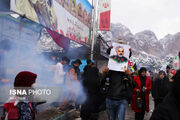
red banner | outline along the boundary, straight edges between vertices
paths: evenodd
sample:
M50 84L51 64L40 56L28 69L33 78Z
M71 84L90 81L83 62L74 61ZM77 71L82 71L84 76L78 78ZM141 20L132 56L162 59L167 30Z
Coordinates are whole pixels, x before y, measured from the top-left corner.
M104 31L110 31L110 19L111 5L111 1L109 0L100 0L98 4L98 11L99 15L98 13L99 26L99 30Z
M110 31L110 11L106 11L108 12L102 12L100 15L100 20L99 29L103 31Z
M68 50L70 43L70 39L58 33L47 28L46 29L56 43L65 50Z

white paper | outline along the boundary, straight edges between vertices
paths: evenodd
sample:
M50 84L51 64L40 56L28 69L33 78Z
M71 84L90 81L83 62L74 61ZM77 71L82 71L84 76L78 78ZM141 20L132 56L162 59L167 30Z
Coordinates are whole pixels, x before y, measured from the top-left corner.
M120 44L116 43L112 43L113 48L111 50L109 58L108 67L110 70L119 71L125 72L123 71L127 70L128 66L129 55L130 51L129 53L130 46L128 45Z

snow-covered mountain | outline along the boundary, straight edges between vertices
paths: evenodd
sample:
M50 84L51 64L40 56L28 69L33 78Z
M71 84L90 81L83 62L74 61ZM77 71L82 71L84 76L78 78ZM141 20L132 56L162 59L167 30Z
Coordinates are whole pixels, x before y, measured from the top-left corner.
M137 50L143 51L149 54L156 56L161 56L162 53L158 52L161 51L163 48L162 44L158 41L158 40L154 32L153 32L149 30L146 30L135 34L134 36L136 43L136 49L139 49Z
M162 39L160 41L162 44L164 49L164 53L165 55L169 55L173 54L171 55L177 54L178 51L180 51L180 32L177 33L173 35L169 34L167 35Z
M102 35L106 41L110 44L111 41L117 41L118 37L119 38L123 39L126 43L130 45L133 51L133 57L135 57L136 58L138 63L141 64L145 64L155 69L160 68L164 65L170 64L172 57L173 56L179 51L180 51L180 33L175 33L177 34L171 35L169 34L162 39L158 40L154 32L149 30L145 30L141 32L139 32L134 35L132 34L130 29L123 25L119 23L117 24L111 24L111 31L101 32ZM171 58L171 59L167 59L170 58Z

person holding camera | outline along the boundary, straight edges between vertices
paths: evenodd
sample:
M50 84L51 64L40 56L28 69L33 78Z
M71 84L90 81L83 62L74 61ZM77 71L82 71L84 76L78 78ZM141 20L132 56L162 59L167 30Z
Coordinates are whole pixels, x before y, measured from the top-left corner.
M146 70L147 72L146 68L142 67L141 67L138 73L139 74L138 76L134 76L133 80L136 82L136 86L133 91L132 106L133 111L134 109L135 115L135 120L142 120L144 119L145 111L149 112L149 95L150 91L152 88L152 86L150 78L146 76Z
M108 115L109 120L124 120L125 118L125 114L126 110L127 100L128 102L130 97L128 92L133 90L132 86L133 88L131 77L130 78L131 73L129 70L121 71L110 70L107 68L106 67L103 71L103 77L105 77L106 93L106 107ZM107 50L107 54L110 54L113 47L114 46L110 46ZM124 44L126 43L122 40L120 39L116 42L120 44ZM131 49L129 49L130 53L129 58L130 58L132 53Z
M109 120L123 120L125 119L125 115L127 102L129 99L129 95L128 90L132 90L133 88L131 77L129 77L130 73L130 71L128 70L124 72L110 70L107 68L106 67L103 71L105 78L105 85L107 86L106 101L106 107L108 115Z

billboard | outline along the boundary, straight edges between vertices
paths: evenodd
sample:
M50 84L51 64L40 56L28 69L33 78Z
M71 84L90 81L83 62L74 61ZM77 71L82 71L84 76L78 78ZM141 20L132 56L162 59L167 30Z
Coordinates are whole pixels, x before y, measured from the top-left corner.
M99 30L104 31L110 31L110 19L111 5L111 0L99 0L98 5L98 22L99 20L98 24Z
M11 10L12 10L20 14L25 16L33 21L43 25L44 26L50 28L50 29L59 33L79 43L83 43L87 44L89 43L89 39L90 25L91 17L92 7L88 1L89 0L11 0Z

